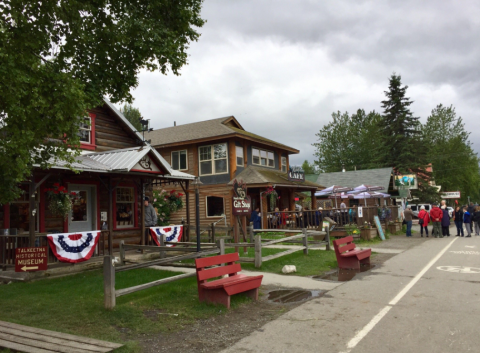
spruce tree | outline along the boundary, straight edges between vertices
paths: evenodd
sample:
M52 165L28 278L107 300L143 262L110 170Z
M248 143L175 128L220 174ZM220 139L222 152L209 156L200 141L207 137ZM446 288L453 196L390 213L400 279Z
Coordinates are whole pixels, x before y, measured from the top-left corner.
M389 90L385 92L387 99L381 102L384 110L380 124L382 151L380 155L380 164L386 167L393 167L396 174L416 174L418 182L418 190L412 191L412 194L420 198L421 201L428 202L436 201L438 198L438 190L430 185L433 180L432 172L427 171L429 164L427 150L422 137L421 124L418 117L414 117L409 108L413 102L406 96L407 86L402 86L401 75L391 74L389 85Z

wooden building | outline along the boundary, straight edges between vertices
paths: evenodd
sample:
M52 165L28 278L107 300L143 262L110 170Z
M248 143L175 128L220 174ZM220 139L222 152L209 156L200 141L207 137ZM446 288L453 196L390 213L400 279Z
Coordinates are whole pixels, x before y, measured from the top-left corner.
M200 180L200 224L204 226L216 222L233 225L232 204L233 188L232 184L234 179L243 180L247 185L253 208L261 208L264 214L273 211L265 195L267 188L273 188L279 197L274 205L281 209L294 210L295 192L308 192L313 196L319 185L306 181L293 181L288 176L290 155L300 153L297 149L246 131L234 116L216 119L155 130L148 134L152 146L156 148L165 160L176 170L197 176ZM187 219L187 211L191 218L190 222L194 225L194 205L192 201L189 209L184 209L173 215L172 223ZM268 217L263 217L265 226ZM190 195L194 188L190 186Z
M49 170L33 169L33 179L20 184L25 193L17 200L7 205L0 205L0 225L3 235L17 233L17 238L11 243L0 237L1 258L0 263L9 263L8 253L15 252L11 244L15 243L15 247L26 246L34 241L36 245L46 245L46 234L51 233L65 233L90 231L104 229L105 239L103 245L111 251L123 240L127 243L136 244L143 242L144 219L143 214L144 204L142 196L151 194L153 184L181 183L186 188L193 176L172 169L167 161L153 148L143 141L142 136L130 123L109 101L105 100L103 105L89 111L89 124L81 124L80 129L82 153L72 166L79 172L74 174L63 161L52 161L52 166ZM51 189L55 185L64 187L70 192L76 193L72 211L66 218L53 215L48 206L47 189Z

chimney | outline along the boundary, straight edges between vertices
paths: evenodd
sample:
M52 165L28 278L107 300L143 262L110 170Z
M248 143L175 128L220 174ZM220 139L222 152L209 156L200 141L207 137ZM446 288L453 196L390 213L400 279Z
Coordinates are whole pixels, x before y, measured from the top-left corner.
M174 121L174 128L176 125L176 121Z

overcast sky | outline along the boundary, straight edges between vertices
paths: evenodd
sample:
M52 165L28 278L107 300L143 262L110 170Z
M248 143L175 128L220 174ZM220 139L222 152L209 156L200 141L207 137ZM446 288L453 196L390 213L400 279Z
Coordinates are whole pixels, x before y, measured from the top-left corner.
M453 105L466 124L476 151L480 150L480 115L478 105L480 94L479 68L480 58L480 1L319 1L285 0L265 1L261 0L243 1L205 0L201 16L208 21L200 31L202 37L189 48L189 65L181 69L181 76L144 72L140 73L140 84L133 92L135 105L155 129L193 122L233 115L247 130L301 150L300 154L291 156L291 164L300 164L306 159L313 162L315 135L329 120L333 111L352 112L360 109L381 111L381 102L388 87L388 80L393 72L401 75L403 84L410 86L406 94L415 102L410 109L424 122L436 104Z

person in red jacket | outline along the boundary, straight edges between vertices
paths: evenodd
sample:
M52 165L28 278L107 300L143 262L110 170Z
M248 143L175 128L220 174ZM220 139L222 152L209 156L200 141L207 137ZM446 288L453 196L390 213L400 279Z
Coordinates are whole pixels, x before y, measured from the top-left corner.
M430 218L433 223L433 229L432 233L435 238L439 237L443 238L443 235L441 229L441 222L443 217L443 213L441 209L439 208L437 204L433 204L432 206L432 210L430 212Z
M420 211L418 215L419 222L421 233L421 237L423 237L423 231L425 228L426 237L428 237L428 224L430 221L430 217L428 213L425 209L425 206L421 206Z

